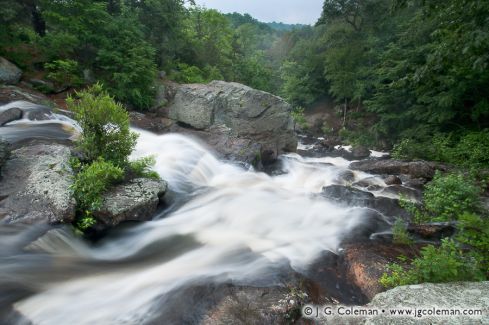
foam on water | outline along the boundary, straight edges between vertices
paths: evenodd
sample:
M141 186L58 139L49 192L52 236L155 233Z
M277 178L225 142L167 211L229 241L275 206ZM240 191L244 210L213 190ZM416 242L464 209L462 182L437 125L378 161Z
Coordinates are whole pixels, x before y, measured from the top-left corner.
M32 243L9 264L0 264L0 283L11 281L24 284L35 292L14 304L14 308L36 324L132 324L145 317L157 300L182 287L206 279L218 282L255 283L280 266L291 267L299 272L307 269L310 264L325 251L336 252L344 236L365 222L365 209L340 206L319 195L323 186L342 183L338 176L347 169L349 162L342 158L304 158L296 154L289 154L281 157L285 174L273 177L218 160L199 140L176 134L158 135L136 129L140 137L132 158L153 155L156 161L155 169L170 185L172 196L186 198L186 203L160 218L122 230L95 246L78 239L69 229L52 230ZM51 115L56 123L68 123L76 130L76 123L65 117ZM13 125L32 125L45 123L24 118ZM364 173L354 172L355 180L372 176ZM22 109L30 110L25 104Z

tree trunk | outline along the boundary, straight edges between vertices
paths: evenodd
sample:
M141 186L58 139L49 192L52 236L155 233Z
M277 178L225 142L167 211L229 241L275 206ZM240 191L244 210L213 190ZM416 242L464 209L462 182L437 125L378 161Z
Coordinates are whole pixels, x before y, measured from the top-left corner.
M33 4L30 9L31 9L31 17L32 25L34 30L38 35L42 37L45 36L46 32L46 24L38 7L34 4Z
M344 107L343 116L344 114L343 119L343 127L345 127L346 123L347 108L347 104L348 102L346 98L345 99Z

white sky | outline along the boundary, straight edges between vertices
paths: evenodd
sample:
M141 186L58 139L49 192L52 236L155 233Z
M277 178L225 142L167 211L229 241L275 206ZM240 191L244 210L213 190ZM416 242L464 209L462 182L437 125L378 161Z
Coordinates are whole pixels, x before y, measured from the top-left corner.
M294 24L298 23L303 24L314 24L320 17L324 0L195 0L196 4L203 6L210 9L216 9L224 13L230 13L235 12L242 13L247 13L262 22L271 22L273 21Z

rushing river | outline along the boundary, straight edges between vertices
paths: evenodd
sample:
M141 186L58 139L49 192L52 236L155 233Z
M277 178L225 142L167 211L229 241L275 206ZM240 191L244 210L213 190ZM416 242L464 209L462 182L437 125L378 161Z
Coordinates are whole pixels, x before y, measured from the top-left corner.
M175 292L193 285L203 283L227 283L262 286L281 285L280 270L292 269L299 273L306 272L309 266L326 251L337 252L344 237L369 223L368 209L339 205L320 195L322 187L333 184L343 184L339 175L346 170L349 162L342 158L305 158L295 154L281 156L283 175L272 176L229 162L221 161L204 145L195 139L177 134L156 135L142 130L134 130L140 134L134 157L153 155L156 159L155 170L171 185L166 200L167 208L154 217L153 221L123 226L113 230L106 238L94 244L80 239L67 227L51 229L46 233L45 227L0 226L0 305L12 305L13 309L35 324L136 324L149 322L167 312L165 302L173 299ZM73 121L61 115L50 115L49 120L33 121L25 118L0 129L0 134L14 142L20 140L26 133L34 137L70 139L77 128ZM355 181L372 176L367 174L354 172ZM380 177L377 184L385 186Z

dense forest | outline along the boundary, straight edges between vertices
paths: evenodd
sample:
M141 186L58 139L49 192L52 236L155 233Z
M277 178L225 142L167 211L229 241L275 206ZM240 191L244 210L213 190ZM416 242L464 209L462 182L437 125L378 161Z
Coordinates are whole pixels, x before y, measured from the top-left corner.
M197 6L193 1L175 0L102 0L98 1L82 0L65 1L43 0L1 0L0 53L34 75L43 74L58 85L78 87L96 80L101 82L116 99L140 110L151 107L155 90L154 81L158 71L164 71L169 79L183 83L202 83L217 79L238 82L282 96L297 108L295 116L300 120L303 111L322 98L332 98L337 103L336 110L344 122L341 130L331 130L350 142L373 146L381 143L385 146L396 145L395 151L400 157L487 164L489 160L489 71L489 3L482 1L452 0L447 1L387 0L326 0L320 17L315 26L293 25L260 22L246 14L227 14ZM363 121L360 128L353 128L355 120Z
M182 321L201 316L201 299L212 318L235 309L237 318L263 310L259 298L271 301L271 313L280 313L285 325L300 320L303 306L311 298L349 305L365 303L386 289L411 284L457 282L454 294L438 293L443 299L436 299L430 285L424 294L452 308L454 299L482 295L489 281L489 1L449 0L325 0L315 25L262 22L248 14L224 13L198 5L195 0L0 0L0 63L15 71L15 83L1 79L0 91L0 239L5 238L0 247L0 287L0 301L21 307L26 296L23 313L44 324L58 324L60 319L89 317L85 324L135 320L145 313L149 324L182 313ZM20 222L28 224L30 245L6 226ZM219 292L221 285L232 296L251 297L222 309L210 305L231 301ZM293 276L278 295L275 287L257 288L271 279L273 283ZM459 294L461 281L484 281L479 288ZM395 290L393 302L415 304L421 291L406 287L416 297L403 300ZM38 222L45 234L34 236ZM243 323L272 324L266 319ZM6 308L0 307L0 324L4 318ZM227 284L239 278L239 288Z

